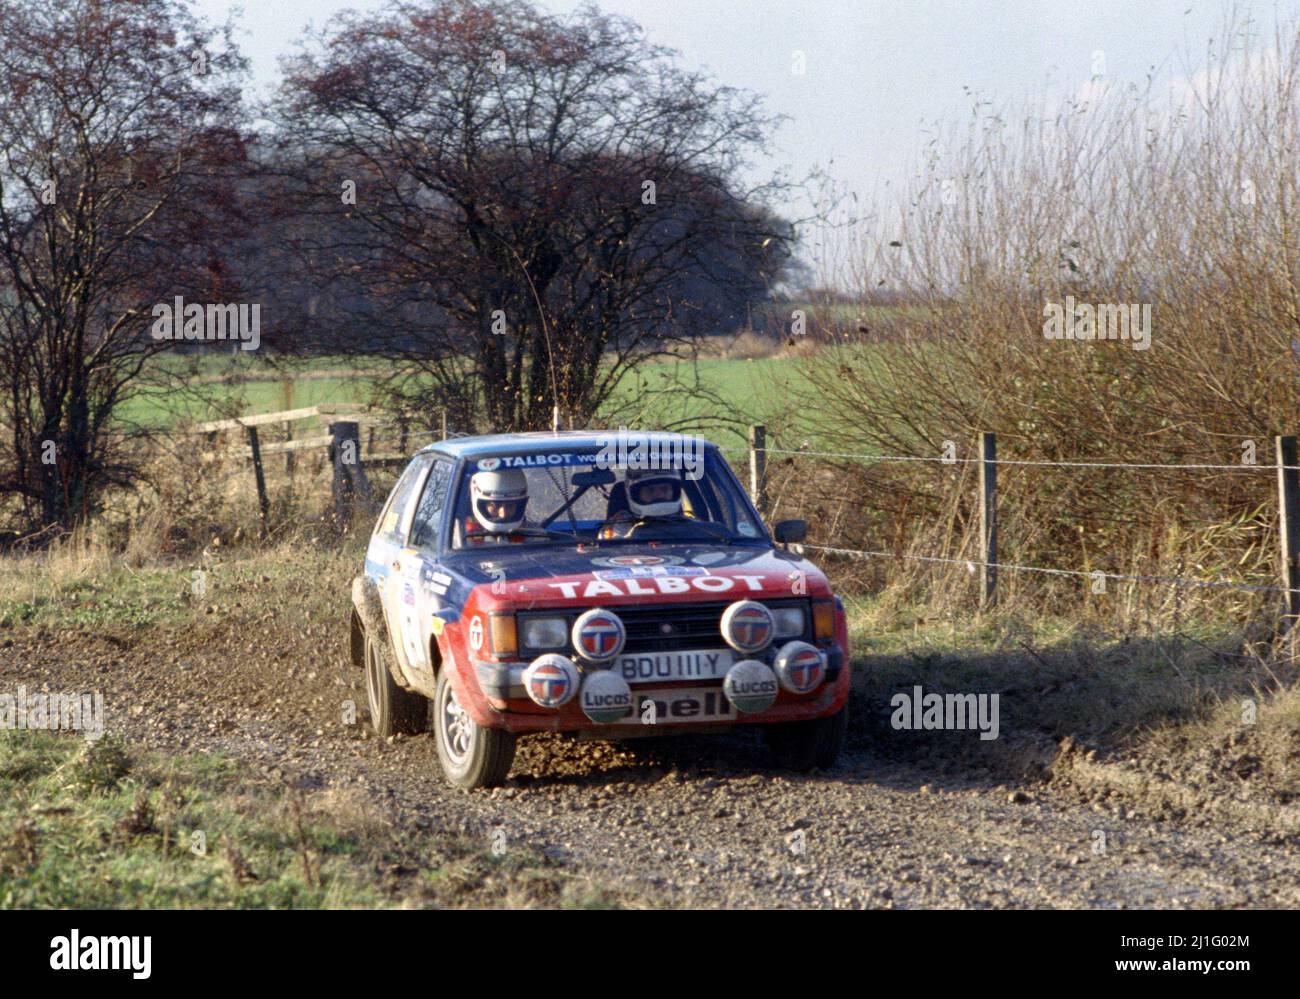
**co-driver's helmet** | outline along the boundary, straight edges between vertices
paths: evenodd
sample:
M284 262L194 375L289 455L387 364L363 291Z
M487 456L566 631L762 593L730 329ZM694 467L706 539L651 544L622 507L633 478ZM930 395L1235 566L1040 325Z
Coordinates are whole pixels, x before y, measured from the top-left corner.
M517 469L499 469L491 471L479 471L472 476L470 490L472 515L484 529L493 533L508 533L523 524L528 500L528 485L524 471Z

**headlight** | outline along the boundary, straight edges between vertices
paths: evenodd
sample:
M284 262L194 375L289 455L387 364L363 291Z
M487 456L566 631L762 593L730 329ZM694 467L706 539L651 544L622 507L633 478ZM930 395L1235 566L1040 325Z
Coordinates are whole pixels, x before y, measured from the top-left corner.
M775 622L776 638L801 638L805 633L805 611L800 606L770 608Z
M568 631L567 621L561 617L543 617L527 619L521 622L522 639L525 647L533 649L554 649L567 647Z

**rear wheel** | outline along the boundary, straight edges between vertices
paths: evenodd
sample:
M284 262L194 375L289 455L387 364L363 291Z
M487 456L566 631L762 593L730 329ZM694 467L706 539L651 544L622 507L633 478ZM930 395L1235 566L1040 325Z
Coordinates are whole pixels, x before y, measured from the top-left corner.
M777 765L786 769L803 772L817 768L829 768L835 763L842 750L847 732L848 706L847 702L837 713L827 717L806 721L782 723L763 726L764 735Z
M366 632L364 659L367 699L373 727L379 736L388 737L397 734L415 734L423 731L427 720L428 701L423 695L402 689L392 677L379 647L371 634Z
M432 709L432 721L440 764L449 783L467 790L497 786L505 781L514 758L516 743L514 734L504 730L486 728L475 723L458 699L449 677L450 665L439 672Z

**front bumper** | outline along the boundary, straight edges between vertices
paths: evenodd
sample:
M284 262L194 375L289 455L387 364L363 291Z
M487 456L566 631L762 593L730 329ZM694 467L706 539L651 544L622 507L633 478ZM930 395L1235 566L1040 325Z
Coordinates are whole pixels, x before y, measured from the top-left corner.
M471 665L479 687L493 709L495 726L516 732L601 730L614 737L634 731L643 736L649 726L639 725L636 710L627 720L616 723L598 723L587 717L576 698L558 709L541 708L527 696L522 677L529 662L491 662L474 660ZM781 689L771 707L754 714L733 712L726 718L703 721L674 722L669 718L660 718L652 728L656 731L702 731L707 726L787 722L824 717L837 711L847 698L849 675L842 648L830 646L821 649L826 658L826 679L815 691L797 696ZM684 680L633 684L632 689L637 699L686 690L716 691L716 698L724 698L721 678L709 680ZM770 665L776 650L771 648L755 658Z
M524 661L508 662L492 662L474 660L473 664L475 676L484 695L493 702L529 701L523 684L523 674L530 663ZM844 654L838 647L832 646L823 649L827 660L827 674L824 686L834 684L843 668ZM700 686L716 683L721 687L721 680L709 681L684 681L676 681L676 685ZM674 684L637 684L633 689L644 692L661 687L669 687ZM772 647L765 654L753 657L770 665L776 651ZM727 652L731 650L720 649L716 651Z

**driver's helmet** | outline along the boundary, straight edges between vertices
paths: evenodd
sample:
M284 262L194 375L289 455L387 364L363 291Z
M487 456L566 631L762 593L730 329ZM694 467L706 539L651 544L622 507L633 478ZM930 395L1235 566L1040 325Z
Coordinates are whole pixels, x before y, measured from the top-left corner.
M682 515L682 494L683 480L679 470L649 469L628 469L625 478L625 487L629 509L635 517L670 517Z
M528 500L528 484L524 472L518 469L499 469L491 471L478 471L472 477L470 487L471 508L474 518L486 531L494 533L507 533L519 527L523 523Z

